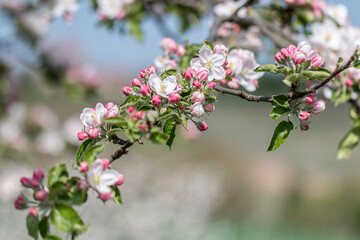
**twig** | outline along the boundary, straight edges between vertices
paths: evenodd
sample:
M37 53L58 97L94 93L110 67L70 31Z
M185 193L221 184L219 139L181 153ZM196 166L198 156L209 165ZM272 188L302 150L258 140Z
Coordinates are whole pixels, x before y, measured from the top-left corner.
M214 89L219 92L222 93L230 94L231 95L237 96L248 101L261 102L273 102L273 101L272 97L264 96L260 96L249 94L245 92L240 90L236 90L225 88L220 86L216 86Z
M116 160L120 158L122 155L127 154L129 150L128 148L132 146L135 142L138 142L139 144L143 144L143 142L140 138L135 140L136 141L132 142L129 140L124 140L120 138L115 134L114 133L111 137L112 142L115 144L121 145L111 156L111 163Z

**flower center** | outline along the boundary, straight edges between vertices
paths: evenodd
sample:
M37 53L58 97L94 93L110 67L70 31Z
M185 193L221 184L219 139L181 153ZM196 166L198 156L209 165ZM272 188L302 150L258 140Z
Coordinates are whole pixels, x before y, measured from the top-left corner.
M330 40L332 36L331 32L327 32L325 35L325 40L328 41Z
M91 114L91 118L97 122L100 122L99 118L98 118L97 114Z
M213 61L210 61L205 64L205 68L210 69L212 69L214 65L212 62Z
M101 184L100 183L100 176L97 175L93 177L93 182L97 185Z
M248 75L249 73L249 68L244 68L242 71L243 76L244 75Z
M161 83L160 87L160 91L161 93L165 93L167 86L166 84Z

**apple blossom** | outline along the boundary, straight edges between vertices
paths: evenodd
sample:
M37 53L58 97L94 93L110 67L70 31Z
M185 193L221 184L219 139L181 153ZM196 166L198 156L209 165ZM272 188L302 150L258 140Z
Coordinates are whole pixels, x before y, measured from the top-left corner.
M309 95L307 97L306 95L305 102L307 105L311 105L314 101L314 97Z
M85 179L79 179L77 182L77 189L80 191L87 191L89 187L89 185Z
M176 53L178 49L178 46L175 40L169 37L164 37L166 38L163 38L160 44L160 45L163 49L165 52L170 53Z
M111 102L105 105L106 110L107 108L107 113L105 114L105 118L117 117L116 116L118 115L119 111L119 109L117 105Z
M274 57L274 58L276 61L277 62L282 64L284 62L285 58L283 54L281 53L283 52L277 52Z
M30 183L31 180L29 178L23 177L20 179L21 184L25 187L30 187L31 186Z
M33 178L30 180L30 184L32 188L38 188L40 184L40 183L39 179L35 178Z
M138 128L144 131L146 131L148 129L147 125L142 124L138 124Z
M158 76L154 74L151 74L149 78L149 85L152 90L156 92L156 94L157 94L165 98L169 98L169 95L176 93L177 93L182 90L178 88L178 86L177 81L175 76L169 76L167 77L163 80Z
M110 162L107 158L103 158L101 159L103 166L103 168L104 170L108 168L110 163Z
M176 61L167 57L160 56L156 58L155 57L154 63L155 61L155 64L159 69L162 72L166 70L172 69L176 69L177 68L177 64Z
M155 66L151 65L149 67L148 65L147 72L150 74L155 74L157 72L157 68Z
M301 121L305 121L310 117L310 113L305 111L301 111L299 114L299 118Z
M33 174L33 178L38 179L40 182L43 178L44 180L44 173L42 169L40 168L38 168L34 170Z
M209 77L209 70L207 68L203 67L199 67L196 72L197 77L202 81L207 81Z
M200 89L201 87L202 86L200 81L196 80L194 82L193 80L193 85L195 89Z
M202 117L204 115L205 111L201 103L200 102L196 102L190 107L191 113L192 115L198 118Z
M121 174L119 174L119 176L118 180L114 185L116 186L120 186L124 183L125 179L123 175Z
M137 111L139 112L135 112L134 117L138 119L139 120L141 120L146 114L146 112L144 111Z
M208 129L208 125L204 122L199 123L199 126L198 127L200 131L206 131Z
M224 53L213 53L213 52L209 46L205 45L203 45L199 51L199 57L195 58L191 60L190 64L192 69L198 70L198 68L203 67L207 68L209 70L209 74L208 81L225 79L226 75L225 71L222 66L225 62L226 58L226 54Z
M99 193L98 197L104 202L105 202L113 198L113 193L111 192L107 193Z
M183 75L186 80L189 80L196 74L196 70L192 69L191 67L187 67L187 68Z
M329 4L324 10L325 15L326 15L337 22L340 26L346 25L349 22L348 17L348 10L346 6L342 4Z
M311 61L311 64L316 67L324 67L325 63L323 57L319 55L317 55L313 57Z
M110 186L114 185L118 180L119 178L119 174L117 171L110 169L104 169L103 167L103 163L101 159L97 159L92 165L92 167L89 171L87 175L87 180L90 186L96 190L99 194L104 194L113 192L112 191L110 187Z
M54 7L53 5L52 12L55 17L66 16L67 14L71 14L71 15L79 9L79 5L76 0L55 0Z
M209 103L204 106L204 110L207 112L213 112L215 110L215 106L211 103Z
M352 80L349 78L348 77L345 81L346 86L351 87L353 84Z
M134 78L131 83L132 86L137 85L137 86L141 86L143 84L142 80L138 79L139 78Z
M297 48L299 53L300 52L303 53L305 55L305 59L306 61L310 60L318 54L316 49L313 47L308 43L304 41L299 43Z
M208 82L207 86L210 88L214 88L216 85L216 83L214 82Z
M185 46L181 45L178 45L177 52L176 50L176 54L178 57L182 57L184 54L185 56L186 50Z
M133 0L125 0L127 1L121 0L96 0L97 2L99 13L100 14L106 18L110 19L121 18L124 16L124 9L123 11L124 6L133 2Z
M95 108L96 109L90 108L85 108L80 116L80 118L85 127L93 127L98 125L102 123L103 117L104 119L106 112L107 114L107 109L100 103L98 103Z
M129 114L132 114L135 110L136 109L132 106L130 106L127 110L128 115Z
M300 52L296 52L292 54L291 58L294 63L294 64L299 65L303 63L306 59L306 57L303 53L299 51Z
M95 139L99 137L99 130L96 128L90 128L88 131L88 135L90 139Z
M226 83L229 88L234 89L238 89L240 86L239 82L235 79L233 77L232 81L227 81Z
M146 74L147 74L145 70L141 70L139 73L139 77L141 78L145 78Z
M27 201L23 194L20 194L16 199L14 202L14 207L17 209L22 210L20 209L25 209L27 206Z
M230 0L226 0L224 3L220 3L215 6L214 8L214 12L217 16L224 17L229 17L233 15L237 11L236 15L237 14L240 17L245 17L246 15L246 10L245 8L241 8L239 7L243 6L246 1L247 0L234 1ZM240 9L238 12L237 10L240 8Z

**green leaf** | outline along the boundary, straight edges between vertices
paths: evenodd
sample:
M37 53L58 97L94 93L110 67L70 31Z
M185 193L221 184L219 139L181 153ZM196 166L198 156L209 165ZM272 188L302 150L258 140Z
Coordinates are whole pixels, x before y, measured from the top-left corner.
M335 105L336 106L340 104L345 103L350 100L351 96L351 92L347 89L343 88L344 89L340 89L337 91L333 91L332 94L332 99Z
M271 112L270 113L270 117L271 117L276 120L281 117L290 113L292 111L288 108L287 108L280 106L276 106L278 107L273 108Z
M56 207L50 212L51 223L58 231L71 232L84 232L86 229L84 223L80 217L75 210L71 207L65 204L61 203L60 203L56 205Z
M279 106L288 107L289 105L288 101L288 97L285 95L275 95L277 96L272 96L273 101L279 105Z
M265 64L258 67L253 71L258 72L266 72L276 74L283 73L281 74L287 75L290 70L288 67L284 67L279 65L271 64Z
M330 73L322 71L315 71L307 70L309 71L304 71L301 75L309 80L317 80L321 81L325 79L329 76L330 76Z
M338 159L344 159L349 157L353 148L358 145L358 144L360 140L360 127L355 127L348 132L341 141L338 147L338 156L337 154Z
M124 131L124 129L122 128L113 128L115 129L110 129L112 130L108 131L107 136L110 137L114 134L120 131Z
M156 144L162 144L166 143L167 139L168 141L168 136L165 134L161 132L155 132L151 134L151 141Z
M121 204L123 203L122 200L121 194L119 188L116 186L111 186L111 187L113 190L115 194L113 198L114 202L117 204Z
M112 124L117 124L121 125L126 124L126 122L124 118L120 117L110 117L112 118L107 118L103 119L104 124L105 123Z
M204 45L205 44L210 47L213 52L214 48L214 47L212 43L208 41L204 41Z
M85 140L80 146L77 152L76 161L77 165L79 166L83 155L86 149L93 141L93 140L89 138L90 139Z
M36 240L37 240L39 236L38 237L39 229L39 222L38 217L34 217L29 214L28 213L26 220L26 224L28 232L28 235L32 237Z
M174 119L180 123L186 130L187 128L187 123L186 118L184 114L179 115L179 113L174 113L173 118L174 116Z
M101 145L97 145L90 148L86 153L84 157L84 161L85 161L91 165L96 159L97 155L103 151L104 150L104 146L102 143Z
M62 240L62 238L58 236L54 235L49 235L44 239L47 240Z
M279 123L275 129L269 146L267 151L273 151L277 149L278 147L284 143L289 135L290 131L293 130L293 125L291 121L283 121Z
M40 235L44 238L48 235L50 226L49 225L49 219L47 216L45 217L40 221L39 226Z
M173 143L175 137L176 123L174 119L169 119L165 122L163 130L165 134L169 136L168 141L167 139L166 145L168 145L170 149Z
M283 81L286 85L291 86L291 83L299 81L302 77L301 74L297 73L293 73L293 74L288 75Z
M65 183L68 179L68 173L65 164L58 164L48 171L48 187L51 188L54 183L59 182L63 182Z

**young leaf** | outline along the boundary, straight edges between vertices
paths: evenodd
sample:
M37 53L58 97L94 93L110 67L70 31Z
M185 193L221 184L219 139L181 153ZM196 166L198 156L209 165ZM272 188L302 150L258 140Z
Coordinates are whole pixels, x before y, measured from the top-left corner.
M169 136L169 138L165 144L169 146L170 150L173 143L175 137L176 123L174 119L169 119L165 122L163 130L165 134Z
M349 157L351 153L351 150L356 146L357 146L360 140L360 127L355 127L348 132L341 141L338 147L338 153L337 155L338 159L344 159Z
M39 229L39 222L38 217L34 217L29 214L28 213L26 220L26 224L28 232L28 235L32 237L36 240L37 240L39 236L38 237Z
M151 141L154 143L159 144L163 144L167 141L168 137L167 135L161 132L155 132L151 134Z
M277 96L272 96L273 101L279 105L280 106L284 107L288 107L289 105L288 101L288 97L285 95L275 95Z
M106 123L113 124L117 124L121 125L126 124L126 122L124 118L120 117L113 117L104 119L103 118L103 122Z
M76 161L76 162L79 167L80 161L81 163L82 156L84 153L86 149L90 144L91 146L91 144L93 140L89 138L90 139L85 140L80 146L77 152Z
M121 194L119 188L116 186L111 186L111 187L113 190L115 194L113 198L114 202L117 204L121 204L123 203L122 200Z
M207 41L204 41L205 44L210 47L213 52L214 48L214 47L212 43Z
M104 145L100 144L102 145L97 145L90 148L86 153L84 157L84 161L88 162L91 165L95 160L97 155L103 151L104 149Z
M68 179L68 173L65 164L58 164L48 171L48 187L51 188L54 183L59 182L66 182Z
M273 109L270 113L270 117L271 117L276 120L282 116L286 115L290 113L290 109L280 106L278 106L274 108Z
M275 150L281 145L285 142L291 130L293 130L293 125L291 121L283 121L279 123L275 129L269 146L267 151L273 151Z
M62 203L58 204L57 204L55 208L50 212L51 223L58 231L71 232L76 231L80 232L84 232L86 229L84 223L80 217L74 209L67 205Z
M40 221L39 226L40 235L45 239L46 236L48 235L50 226L49 225L49 218L47 217L45 217Z
M309 80L317 80L321 81L325 79L329 76L330 76L330 73L322 71L315 71L307 70L309 71L304 71L301 75Z

